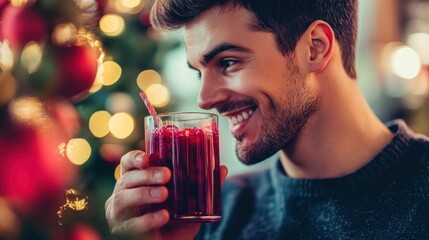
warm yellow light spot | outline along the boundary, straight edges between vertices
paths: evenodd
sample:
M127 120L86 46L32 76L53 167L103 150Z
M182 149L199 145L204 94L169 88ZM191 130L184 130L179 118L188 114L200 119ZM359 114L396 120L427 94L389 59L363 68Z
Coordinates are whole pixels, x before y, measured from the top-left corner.
M13 98L15 94L17 89L17 85L16 81L13 77L9 72L3 72L0 67L0 106L5 104L9 102Z
M66 148L66 155L69 160L74 164L77 165L81 165L85 163L89 158L91 154L91 148L89 144L85 139L80 138L70 139L69 141Z
M81 211L86 210L88 206L88 197L81 197L79 192L74 189L69 189L67 190L66 191L66 203L62 205L58 211L57 210L57 215L59 219L58 222L59 225L62 225L61 219L64 212L68 210Z
M135 103L131 97L128 93L118 92L114 92L109 95L106 100L106 107L110 112L115 113L122 112L126 112L130 113L135 111Z
M154 70L146 70L141 72L140 72L137 78L137 84L140 89L144 91L151 85L153 84L157 84L161 83L161 77L159 73Z
M26 69L28 73L32 73L36 72L40 65L42 59L43 53L43 51L39 44L35 42L29 42L24 48L22 52L21 59L21 65L22 65L24 69Z
M118 81L122 73L122 69L121 69L120 65L113 61L106 61L101 64L98 74L97 72L97 75L98 81L102 83L102 85L108 86L112 85Z
M400 46L394 51L392 56L391 63L393 73L402 78L407 79L412 79L416 77L419 73L421 69L421 62L419 57L415 50L407 46Z
M9 106L9 111L10 115L14 121L36 127L42 128L46 130L52 130L55 126L44 105L38 98L32 97L27 97L23 96L13 100L12 101Z
M33 0L12 0L10 1L11 5L12 5L16 7L21 7L27 5L29 3L35 1Z
M162 107L167 106L170 100L170 93L168 89L164 86L160 84L152 84L145 91L148 98L152 105L156 107Z
M99 23L100 28L102 32L108 36L117 36L121 34L124 30L125 26L125 22L124 20L121 16L114 14L107 14L102 17Z
M89 123L89 128L92 134L97 137L101 138L105 136L109 133L109 121L111 117L110 113L106 111L98 111L94 113L90 116Z
M138 13L142 10L143 10L144 5L144 1L140 0L114 0L111 4L118 12L130 14L134 14Z
M133 132L134 128L134 120L132 116L126 113L120 112L122 113L117 113L113 115L110 119L109 124L109 129L113 136L114 136L119 139L124 139L128 137Z
M2 70L7 71L11 70L14 64L14 55L7 42L6 41L4 42L0 42L0 69L4 69Z
M78 32L74 24L70 23L66 23L64 24L60 24L56 25L53 31L52 36L52 41L58 45L60 45L75 41L77 36L77 32Z
M121 166L120 164L115 168L114 175L114 176L117 181L120 177L121 175Z

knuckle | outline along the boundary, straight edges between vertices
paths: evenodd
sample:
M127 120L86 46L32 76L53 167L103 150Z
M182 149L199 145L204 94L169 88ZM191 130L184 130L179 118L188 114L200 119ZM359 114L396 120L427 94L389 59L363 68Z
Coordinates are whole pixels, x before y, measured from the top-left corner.
M113 196L111 202L113 203L110 205L115 206L121 206L122 202L123 202L121 196L120 192L118 193Z
M126 187L126 179L128 174L126 173L128 172L125 173L117 180L116 185L122 189Z

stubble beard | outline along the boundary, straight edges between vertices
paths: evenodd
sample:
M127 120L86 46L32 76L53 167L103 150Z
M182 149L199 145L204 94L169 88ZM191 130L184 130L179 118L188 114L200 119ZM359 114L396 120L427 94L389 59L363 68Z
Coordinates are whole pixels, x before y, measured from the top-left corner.
M285 70L283 77L285 84L288 83L284 88L285 96L279 100L279 104L271 107L268 113L261 114L263 123L261 127L259 136L255 143L245 145L243 141L244 136L236 136L237 142L236 149L236 153L241 162L247 165L251 165L261 162L276 153L281 149L286 148L292 144L310 118L318 110L318 99L316 94L306 85L305 78L295 63L290 63L292 67L289 72Z

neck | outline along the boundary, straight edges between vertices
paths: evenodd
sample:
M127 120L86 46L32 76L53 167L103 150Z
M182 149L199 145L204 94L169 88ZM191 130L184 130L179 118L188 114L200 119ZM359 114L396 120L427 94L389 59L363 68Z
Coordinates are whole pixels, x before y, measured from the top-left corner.
M312 179L316 179L340 177L354 172L362 167L372 160L392 139L392 134L387 128L374 114L366 102L362 94L356 81L347 77L338 81L324 79L323 85L320 89L320 96L319 109L308 121L301 131L299 135L291 145L280 151L280 158L284 169L288 176L295 178Z

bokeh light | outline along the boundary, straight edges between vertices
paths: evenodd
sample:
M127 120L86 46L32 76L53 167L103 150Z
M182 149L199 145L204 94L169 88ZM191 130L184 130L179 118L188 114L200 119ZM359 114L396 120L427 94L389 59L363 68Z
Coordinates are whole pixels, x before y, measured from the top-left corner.
M133 100L129 94L121 92L114 92L109 95L106 100L106 107L111 113L126 112L131 113L135 111L135 104Z
M121 76L122 73L122 69L119 64L113 61L106 61L101 64L101 65L99 70L97 74L97 79L101 84L105 86L109 86L114 84L118 81Z
M0 70L1 68L5 71L9 71L13 67L14 63L14 55L9 45L5 42L0 42Z
M120 16L115 14L105 14L101 19L99 23L100 28L102 32L108 36L119 36L124 31L125 27L125 23L124 19Z
M42 60L43 52L43 51L40 45L35 42L29 42L24 48L22 52L21 59L21 64L26 71L31 74L32 73L36 72L40 65Z
M35 1L36 0L12 0L10 1L11 5L12 5L16 7L21 7L26 5Z
M75 40L77 32L78 32L74 24L70 23L63 23L65 24L60 24L56 25L53 31L52 36L52 40L55 44L60 45L62 45L72 41Z
M120 164L115 168L114 175L114 176L117 181L120 177L121 175L121 166Z
M5 104L9 102L13 98L15 94L17 89L17 85L16 81L12 75L8 72L4 72L0 70L0 106Z
M138 87L143 91L147 91L146 90L149 86L153 84L157 84L161 83L161 77L159 73L157 71L149 69L150 70L145 70L139 73L139 74L137 77L137 83Z
M111 0L110 3L111 6L113 6L113 8L119 12L124 13L131 14L135 14L140 12L144 7L144 1L142 0Z
M68 141L66 149L66 155L69 160L74 164L77 165L81 165L85 163L90 157L92 152L90 144L84 139L80 138L76 138Z
M429 34L427 33L412 33L414 34L410 34L407 38L407 44L415 50L419 56L422 63L428 65L429 63Z
M110 113L106 111L98 111L94 113L90 116L89 123L89 128L92 134L97 137L101 138L105 136L109 133L109 121L111 117Z
M15 99L10 103L9 108L9 112L11 117L15 122L25 124L30 126L39 127L47 129L52 129L54 123L53 123L51 118L48 114L42 101L37 98L33 97L28 97L24 96Z
M415 50L407 46L400 46L394 50L391 61L391 65L393 73L402 78L407 79L412 79L416 77L419 73L421 69L421 62L419 57Z
M124 139L131 135L134 129L134 125L135 125L133 117L130 114L121 112L122 113L117 113L112 116L109 122L109 129L113 136L119 139Z
M149 100L154 107L163 107L168 105L170 100L170 93L169 91L164 85L160 84L152 84L147 88L145 92Z

